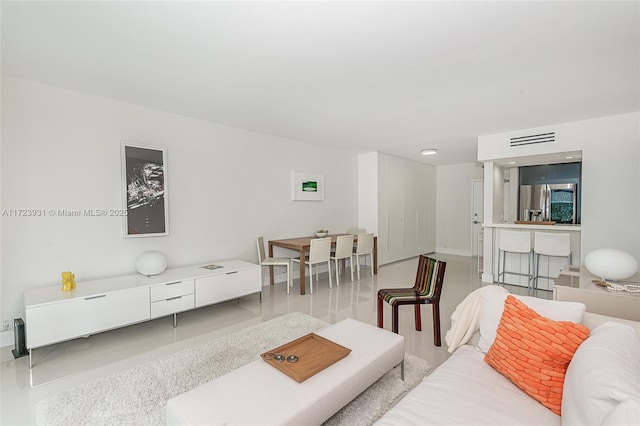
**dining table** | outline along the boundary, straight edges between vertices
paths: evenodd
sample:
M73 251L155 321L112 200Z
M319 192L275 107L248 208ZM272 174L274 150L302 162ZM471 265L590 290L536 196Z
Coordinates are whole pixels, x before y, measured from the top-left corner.
M310 248L311 240L319 237L312 236L306 236L304 237L300 237L275 240L270 240L268 243L269 257L274 257L274 247L278 247L291 250L297 251L299 255L300 259L305 259L306 254ZM378 271L377 244L377 236L374 236L373 247L373 269L375 275ZM300 268L300 294L305 295L305 269L303 261ZM343 235L349 235L347 234L331 234L327 236L331 238L332 246L336 246L337 237ZM274 285L274 268L270 266L270 284ZM358 235L354 233L354 242L358 241Z

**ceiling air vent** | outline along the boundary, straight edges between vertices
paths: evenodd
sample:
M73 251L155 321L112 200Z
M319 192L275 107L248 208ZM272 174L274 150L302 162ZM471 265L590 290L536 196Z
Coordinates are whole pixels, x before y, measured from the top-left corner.
M522 136L514 137L510 138L510 146L512 147L525 145L536 144L542 143L555 142L556 135L555 132L547 132L549 133L544 133Z

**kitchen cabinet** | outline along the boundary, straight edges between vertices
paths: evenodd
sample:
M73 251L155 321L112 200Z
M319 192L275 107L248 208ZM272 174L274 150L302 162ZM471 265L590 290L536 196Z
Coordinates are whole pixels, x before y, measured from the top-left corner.
M364 218L370 215L375 218L378 237L378 264L385 264L414 257L420 254L432 252L436 250L435 227L436 205L436 175L435 168L426 165L392 156L379 153L376 166L377 176L372 176L377 182L376 202L375 209L361 213L360 225L368 222Z

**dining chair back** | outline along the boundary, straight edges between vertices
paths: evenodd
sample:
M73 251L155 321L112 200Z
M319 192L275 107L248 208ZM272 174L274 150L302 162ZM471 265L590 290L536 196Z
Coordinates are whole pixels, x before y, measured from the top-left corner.
M337 236L336 241L336 246L334 255L330 258L335 261L336 282L339 287L339 260L345 259L349 259L350 265L351 280L353 283L353 259L352 255L354 242L354 235L347 235Z
M293 285L291 279L291 258L286 258L268 257L265 255L264 240L263 236L261 236L256 239L258 259L259 263L262 267L267 266L271 267L276 266L282 266L286 267L287 283L286 287L287 289L287 294L290 294L290 287ZM262 268L261 275L261 280L264 284L264 277L263 272L264 268Z
M331 248L331 237L327 237L323 238L315 238L311 239L309 253L308 257L305 259L294 258L293 261L300 263L301 268L309 266L310 293L313 293L313 284L312 269L313 265L316 265L316 281L318 281L318 272L319 264L326 263L328 268L329 284L330 288L332 288L331 268L330 264Z
M366 256L369 255L371 262L371 271L372 277L374 273L373 262L373 246L374 234L362 234L358 235L357 241L356 248L353 254L355 258L356 262L356 267L358 280L360 280L360 257L364 257L366 265Z
M415 283L413 287L409 288L398 288L380 289L378 292L378 327L383 328L383 318L384 302L388 303L392 308L392 331L398 334L398 309L400 305L414 304L415 328L417 331L421 331L421 317L420 304L431 304L433 315L434 345L441 346L441 337L439 303L443 284L446 267L446 263L420 254Z

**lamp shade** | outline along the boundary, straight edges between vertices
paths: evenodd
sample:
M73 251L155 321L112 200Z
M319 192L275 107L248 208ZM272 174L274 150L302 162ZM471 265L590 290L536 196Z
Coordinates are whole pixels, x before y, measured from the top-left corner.
M136 260L136 270L141 274L148 276L157 275L164 271L167 267L167 258L162 252L158 251L147 251L139 255Z
M637 272L638 264L635 258L627 252L621 250L606 248L594 250L588 253L585 258L585 267L594 275L602 279L621 280L629 278Z

